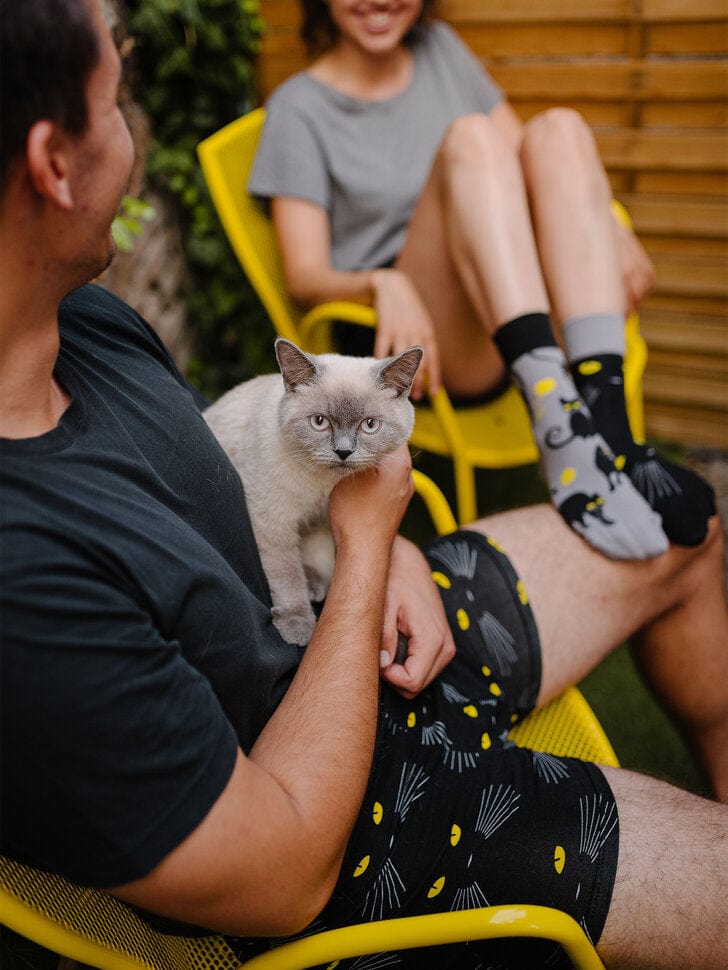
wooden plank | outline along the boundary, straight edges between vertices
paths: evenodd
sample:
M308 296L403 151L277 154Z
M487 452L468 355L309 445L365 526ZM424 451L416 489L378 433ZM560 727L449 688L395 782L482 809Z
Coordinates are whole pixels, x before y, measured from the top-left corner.
M710 262L679 259L652 254L657 276L655 292L664 295L682 295L689 294L701 297L720 297L725 295L728 288L726 275L727 269L725 263L721 261Z
M644 394L649 400L688 406L694 406L726 412L728 408L728 383L721 380L708 381L703 377L684 373L680 368L668 373L663 370L654 372L649 363L644 376Z
M669 63L654 63L636 60L614 62L595 58L578 59L555 63L550 61L501 61L494 55L487 63L488 70L512 97L531 98L543 97L564 99L649 100L689 101L700 100L724 100L726 93L726 70L724 64L709 60Z
M647 100L715 100L724 101L727 93L727 75L725 63L711 59L694 59L688 58L684 60L645 61L638 77L638 90L641 98Z
M697 314L691 316L685 313L680 313L642 309L640 316L640 330L647 343L651 354L657 348L679 353L690 351L724 357L728 356L728 323L718 318Z
M480 23L459 27L459 35L478 57L487 58L527 57L604 56L626 55L628 51L628 27L624 25L613 25L537 24L510 26L503 26Z
M683 313L687 316L695 314L707 316L713 316L724 323L728 317L728 300L725 294L717 296L707 296L690 293L686 295L680 294L671 294L667 295L658 292L650 294L642 304L642 312L652 312Z
M639 235L644 246L653 257L662 257L674 259L685 259L692 262L718 263L722 265L728 265L728 241L723 238L713 238L702 236L687 236L653 235L642 231Z
M726 403L728 407L728 359L724 356L696 353L691 349L682 351L678 356L672 351L663 349L656 345L650 345L650 365L654 373L662 374L679 373L681 379L685 376L696 377L708 383L712 382L721 387L726 396Z
M649 436L664 441L673 441L688 445L724 450L728 449L728 421L724 412L684 406L676 410L672 404L665 405L655 401L647 400L645 409L646 427Z
M465 23L556 22L570 21L575 22L605 22L615 20L629 20L633 13L633 0L589 0L588 4L580 0L502 0L484 5L483 0L441 0L438 9L441 16L458 26Z
M601 157L606 166L618 169L681 171L728 171L728 137L725 133L711 131L668 133L635 129L625 129L616 131L595 131Z
M692 0L643 0L640 4L640 18L644 23L673 21L686 22L707 22L711 21L722 22L726 20L726 9L725 0L700 0L699 4Z
M515 99L546 99L562 103L573 100L597 100L616 101L630 99L639 70L638 66L621 62L601 62L591 59L583 63L565 63L500 62L494 59L488 63L488 69L498 83Z
M710 197L718 199L725 199L726 187L726 175L709 172L658 172L648 171L635 173L634 191L638 192L692 195Z
M644 102L640 104L640 125L644 127L701 128L724 128L728 123L728 100L724 101L694 101L681 103L671 102Z
M681 54L708 54L723 55L727 53L728 31L713 23L692 23L669 24L661 23L647 26L644 31L644 52L646 56L658 54L672 55Z
M668 198L633 194L626 194L619 199L628 209L638 233L668 234L682 236L698 235L722 238L728 236L728 204L727 200L715 201L700 199L685 199L681 197Z

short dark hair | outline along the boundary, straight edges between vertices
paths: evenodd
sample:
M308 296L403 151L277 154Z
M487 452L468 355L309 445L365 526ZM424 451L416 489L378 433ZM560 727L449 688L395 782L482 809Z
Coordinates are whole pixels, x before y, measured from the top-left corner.
M28 132L38 120L51 120L73 136L83 134L87 124L86 90L88 79L100 59L100 46L92 18L89 0L0 0L0 133L0 177L4 188L10 168L24 153Z
M330 15L328 4L325 0L301 0L302 18L299 34L305 45L309 55L313 56L323 53L334 45L338 36L338 30ZM423 24L431 17L436 0L423 0L422 11L416 24ZM405 38L406 43L412 38L413 30Z

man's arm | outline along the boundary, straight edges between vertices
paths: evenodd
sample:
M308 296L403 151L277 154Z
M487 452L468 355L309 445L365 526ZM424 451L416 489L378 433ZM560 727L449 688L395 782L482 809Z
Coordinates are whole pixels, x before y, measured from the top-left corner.
M335 884L348 838L359 810L369 774L376 728L380 645L389 559L396 531L412 492L409 455L404 448L378 469L345 479L333 492L329 516L338 554L334 576L317 628L289 690L247 758L240 752L228 785L203 822L146 877L111 890L115 895L159 914L239 935L288 935L302 928L325 906Z

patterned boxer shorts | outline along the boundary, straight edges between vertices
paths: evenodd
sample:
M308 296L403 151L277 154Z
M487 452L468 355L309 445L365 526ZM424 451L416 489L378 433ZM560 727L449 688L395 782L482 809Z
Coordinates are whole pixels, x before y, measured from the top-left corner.
M570 913L596 943L607 916L617 864L618 822L615 801L603 774L595 765L521 749L507 738L512 725L533 708L540 684L540 650L538 636L525 589L500 547L476 533L464 531L437 540L426 550L457 644L457 655L431 687L409 702L384 685L376 752L368 788L332 900L307 932L371 920L512 903L546 904ZM386 952L336 963L337 970L379 970L385 968L415 968L419 970L512 970L571 965L559 946L541 941L482 942Z

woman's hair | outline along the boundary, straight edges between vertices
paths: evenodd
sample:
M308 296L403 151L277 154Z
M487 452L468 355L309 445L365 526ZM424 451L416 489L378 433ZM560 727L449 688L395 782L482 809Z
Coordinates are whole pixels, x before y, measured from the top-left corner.
M101 55L88 0L0 0L0 28L1 39L0 64L2 71L0 113L0 127L2 131L0 167L3 184L13 163L22 155L29 130L38 120L51 120L73 136L85 132L87 121L86 85Z
M302 18L299 34L305 45L309 55L314 56L325 52L334 45L338 37L338 30L331 17L327 0L301 0ZM414 27L425 23L432 15L436 0L423 0L421 13ZM411 42L414 32L414 28L405 37L405 43Z

